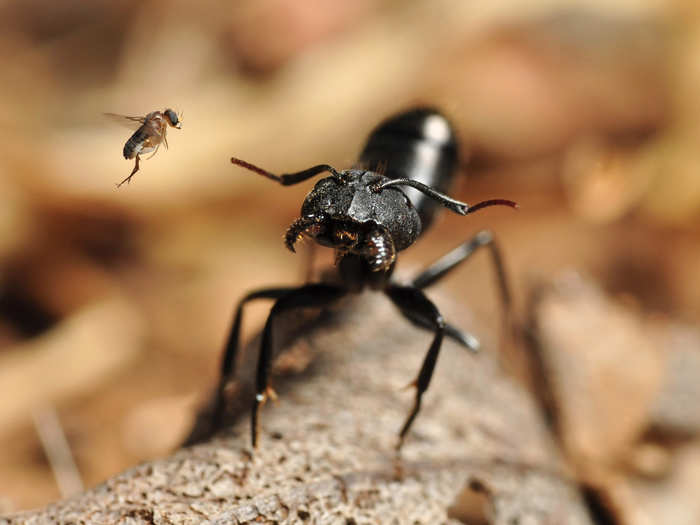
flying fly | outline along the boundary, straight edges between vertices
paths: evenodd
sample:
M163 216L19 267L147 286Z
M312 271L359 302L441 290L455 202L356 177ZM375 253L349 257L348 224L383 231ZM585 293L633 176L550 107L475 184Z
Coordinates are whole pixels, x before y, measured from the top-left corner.
M168 126L181 129L182 119L170 108L159 111L153 111L142 117L137 117L106 113L106 115L139 123L139 127L126 142L123 149L125 159L135 159L135 165L130 175L115 186L119 187L125 183L129 183L134 174L139 170L140 155L152 152L151 158L158 150L162 143L168 149L168 144L166 135Z

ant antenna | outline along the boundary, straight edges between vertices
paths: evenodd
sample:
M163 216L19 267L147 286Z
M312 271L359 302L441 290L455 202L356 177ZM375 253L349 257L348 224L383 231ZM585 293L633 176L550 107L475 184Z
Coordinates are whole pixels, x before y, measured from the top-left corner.
M308 179L323 172L329 172L334 177L344 183L344 180L341 173L331 166L326 164L317 165L302 171L289 174L276 175L251 163L235 157L231 157L231 162L235 165L237 165L284 185L292 185Z
M492 199L483 201L469 207L466 211L466 213L472 213L486 207L495 206L499 205L508 206L515 209L519 209L519 205L515 202L510 200L502 199Z
M375 191L380 191L383 189L396 186L410 186L420 191L452 211L460 215L465 215L486 207L498 205L503 205L518 209L518 204L513 201L502 199L493 199L480 202L475 205L471 206L466 203L453 199L442 193L424 184L412 179L393 179L377 186Z

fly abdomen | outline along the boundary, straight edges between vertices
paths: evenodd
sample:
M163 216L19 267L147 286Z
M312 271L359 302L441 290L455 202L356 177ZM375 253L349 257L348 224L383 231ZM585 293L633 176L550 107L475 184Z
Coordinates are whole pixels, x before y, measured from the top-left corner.
M148 139L148 135L145 130L143 126L142 126L134 132L124 145L123 154L126 159L131 159L140 153L144 146L144 142Z

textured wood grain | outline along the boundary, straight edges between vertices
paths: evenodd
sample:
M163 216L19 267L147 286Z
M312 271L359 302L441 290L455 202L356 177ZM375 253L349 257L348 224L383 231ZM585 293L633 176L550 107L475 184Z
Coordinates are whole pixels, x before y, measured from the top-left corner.
M530 395L500 373L490 344L476 357L446 341L423 406L398 461L394 454L397 433L412 403L413 391L401 389L415 376L431 338L430 334L408 325L380 294L367 294L349 301L304 330L290 350L310 358L304 372L274 379L281 401L263 408L260 449L254 452L249 448L249 424L245 416L213 439L178 451L170 457L139 465L72 499L61 501L39 510L0 519L2 525L25 523L121 523L128 524L243 523L414 523L418 524L461 523L459 505L453 506L463 488L469 484L485 495L484 519L493 524L531 523L590 524L576 487L565 472ZM437 299L450 321L479 335L478 327L471 327L467 312Z

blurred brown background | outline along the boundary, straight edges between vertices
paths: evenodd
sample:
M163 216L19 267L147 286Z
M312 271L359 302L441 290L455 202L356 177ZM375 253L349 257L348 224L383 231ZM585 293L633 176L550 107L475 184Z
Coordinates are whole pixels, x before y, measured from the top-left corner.
M533 289L565 269L583 272L633 316L642 340L650 323L679 323L691 333L700 314L699 230L700 10L691 0L536 0L520 2L269 0L228 3L144 1L105 2L27 0L0 4L0 369L0 513L39 505L60 497L59 488L37 430L63 429L79 473L64 483L64 491L74 490L78 478L88 487L140 460L166 454L186 436L195 411L212 389L234 302L249 288L300 281L304 257L287 252L280 240L311 184L284 189L228 163L232 154L279 173L321 163L350 167L371 128L388 115L419 102L440 106L460 131L465 169L452 195L468 202L497 197L519 201L520 211L493 208L466 219L449 215L402 257L399 270L425 264L482 227L493 228L502 243L523 320ZM130 131L103 117L103 111L137 116L166 106L184 112L183 130L169 130L169 148L143 164L130 185L114 189L134 165L120 155ZM482 321L484 346L493 348L497 303L487 257L478 256L441 286L465 300ZM666 457L660 482L671 478L677 453L693 468L652 508L639 511L654 524L671 498L700 491L700 453L691 430L680 445L654 442L651 458ZM632 449L648 426L642 422L625 431L622 449ZM655 358L640 361L655 369L665 367L663 343L649 351ZM634 384L653 399L662 378ZM619 361L615 374L635 368L636 352ZM263 320L265 307L251 308L250 331ZM607 473L615 470L626 457L605 458ZM630 496L612 500L636 502L634 483L625 477ZM581 425L597 429L603 422L586 420Z

